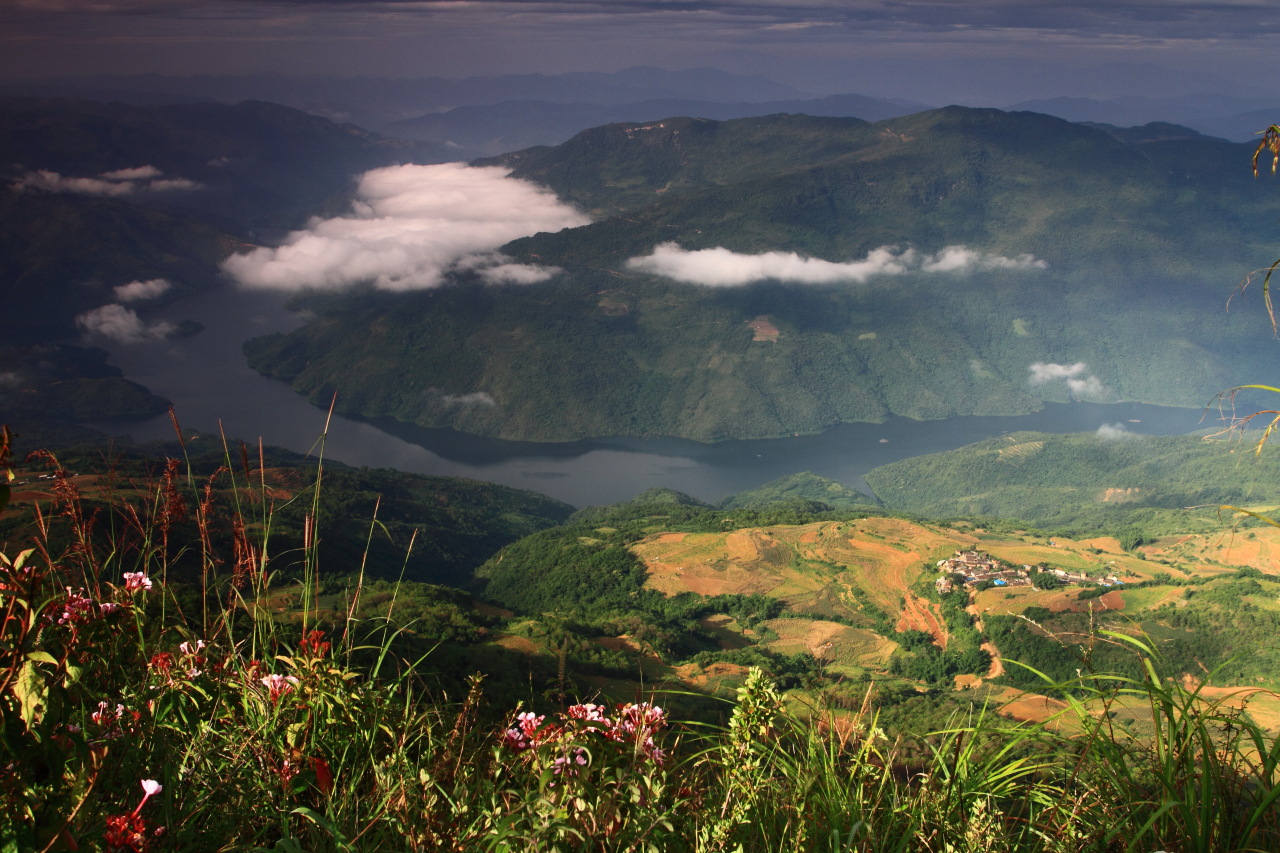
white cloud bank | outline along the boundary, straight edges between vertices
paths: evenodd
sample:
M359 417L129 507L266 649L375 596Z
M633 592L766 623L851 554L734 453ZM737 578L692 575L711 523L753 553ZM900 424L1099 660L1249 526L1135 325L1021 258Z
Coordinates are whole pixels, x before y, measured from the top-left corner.
M39 170L26 173L12 185L14 189L105 196L125 196L140 192L162 192L199 189L202 185L197 182L181 178L161 179L162 170L150 165L104 172L95 177L71 177L49 170Z
M118 302L127 302L144 301L160 296L171 288L170 282L162 278L143 281L136 280L123 285L118 286L113 289Z
M1091 399L1096 400L1107 396L1107 389L1097 377L1087 372L1087 364L1083 362L1064 364L1037 362L1029 366L1031 384L1043 384L1060 380L1064 381L1070 394L1077 399Z
M870 252L864 259L841 263L802 257L796 253L775 251L752 255L737 253L721 247L687 251L674 242L657 245L650 255L631 258L625 264L630 269L687 283L711 287L738 287L765 280L807 284L863 283L876 276L900 275L916 270L928 273L965 273L985 270L1044 269L1048 264L1029 255L1012 258L988 254L961 246L950 246L936 254L924 254L912 249L881 247Z
M159 321L149 324L145 323L133 310L117 304L110 304L78 315L75 319L76 325L88 335L108 338L123 343L137 343L149 340L159 340L170 336L177 330L177 326L169 321Z
M476 270L489 283L529 284L548 279L559 270L513 263L493 252L496 247L523 236L587 224L589 219L536 184L511 178L501 167L473 167L458 163L434 165L403 165L372 170L361 177L350 216L312 221L306 230L293 232L279 248L260 248L226 259L222 268L244 287L294 290L308 287L336 289L371 281L379 289L402 291L437 287L452 268Z

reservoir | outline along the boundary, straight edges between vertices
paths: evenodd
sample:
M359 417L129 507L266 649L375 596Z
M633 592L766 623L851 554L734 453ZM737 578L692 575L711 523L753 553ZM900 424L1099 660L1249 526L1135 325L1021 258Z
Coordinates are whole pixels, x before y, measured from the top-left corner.
M97 340L128 378L171 400L182 426L215 437L220 425L228 436L314 454L323 450L324 458L359 467L389 467L416 473L473 478L541 492L579 507L624 501L652 487L671 488L710 502L792 473L808 471L868 492L863 476L875 467L913 456L944 451L1012 431L1083 432L1117 424L1134 433L1172 435L1221 426L1215 411L1134 404L1050 403L1039 413L1010 417L957 417L941 421L915 421L897 416L882 424L845 424L818 435L707 444L675 438L600 438L567 443L511 442L392 422L368 421L334 416L325 435L326 414L281 382L265 378L246 366L240 347L249 338L297 327L302 321L285 307L285 295L225 289L186 298L145 316L148 321L196 319L205 331L187 338L126 344ZM175 438L168 415L150 420L94 425L113 434L127 433L137 441Z

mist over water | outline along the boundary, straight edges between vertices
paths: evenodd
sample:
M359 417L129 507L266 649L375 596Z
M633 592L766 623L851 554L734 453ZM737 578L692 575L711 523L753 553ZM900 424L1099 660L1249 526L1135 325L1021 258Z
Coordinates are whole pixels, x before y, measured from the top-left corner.
M651 487L669 487L710 502L795 472L810 471L867 492L863 475L874 468L907 457L948 450L1011 431L1082 432L1120 423L1130 433L1176 435L1215 426L1200 410L1132 404L1048 404L1042 412L1018 417L962 417L924 422L895 417L882 424L844 424L819 435L706 444L675 438L604 438L565 443L510 442L394 422L332 417L324 444L324 457L354 466L387 467L424 474L467 477L541 492L580 507L626 500ZM217 440L219 424L229 437L284 447L300 453L318 453L327 415L281 382L261 376L246 365L240 346L251 337L295 328L303 322L285 307L286 295L268 291L250 293L225 289L180 300L147 316L148 321L198 320L205 331L187 338L103 344L126 377L173 401L180 424ZM142 440L175 438L168 415L142 421L96 425L106 431Z

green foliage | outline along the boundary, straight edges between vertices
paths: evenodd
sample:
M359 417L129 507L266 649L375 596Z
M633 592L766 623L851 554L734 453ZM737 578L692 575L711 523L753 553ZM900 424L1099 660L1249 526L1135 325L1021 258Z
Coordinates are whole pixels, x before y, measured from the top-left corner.
M724 510L777 508L780 503L800 513L811 514L865 507L875 504L874 499L833 480L806 471L782 477L756 488L729 496L719 502L718 508Z
M779 657L750 648L715 656L753 666L723 722L691 721L675 725L653 695L612 707L590 702L549 707L541 696L522 706L513 660L479 655L500 617L480 615L460 590L318 573L310 556L299 584L257 573L260 557L235 567L219 563L209 531L227 511L255 530L249 553L270 554L276 510L246 501L255 481L233 473L240 504L207 495L194 477L184 502L180 465L170 463L152 487L91 506L69 480L58 479L43 523L25 529L33 547L0 554L0 764L0 830L9 849L256 849L344 851L360 849L662 851L998 850L1022 853L1125 849L1244 851L1280 845L1276 779L1280 750L1273 735L1224 705L1203 702L1162 675L1184 665L1130 636L1102 630L1080 657L1091 673L1032 678L1035 688L1065 702L1069 725L1020 725L942 693L883 683L819 684L811 655ZM779 602L760 596L652 597L624 586L603 596L579 592L576 600L598 620L675 632L712 611L755 623L778 616ZM628 537L640 535L657 507L714 528L722 514L672 501L617 508L608 530L569 524L521 539L571 551L606 575ZM1198 595L1167 615L1243 613L1280 580L1248 571L1194 587ZM586 665L583 623L567 617L528 622L528 634ZM1098 710L1122 700L1148 704L1155 734L1132 733ZM974 640L961 593L942 597L952 653ZM186 592L170 575L184 551L201 563L198 586ZM200 522L189 542L175 522L185 502ZM800 707L781 693L787 681L818 699ZM899 635L914 655L933 645L919 632ZM338 480L326 469L312 510L326 513L323 490ZM444 669L456 693L431 690ZM490 677L460 677L467 664L489 670ZM589 529L599 542L585 544L570 535ZM306 550L327 538L321 527Z

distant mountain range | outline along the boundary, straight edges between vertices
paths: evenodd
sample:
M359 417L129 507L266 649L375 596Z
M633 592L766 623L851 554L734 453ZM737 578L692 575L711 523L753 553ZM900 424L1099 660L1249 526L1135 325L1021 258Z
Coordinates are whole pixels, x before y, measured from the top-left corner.
M646 121L676 116L686 116L720 120L784 113L855 118L872 121L904 115L922 110L925 106L850 94L817 98L728 103L674 98L648 100L631 103L604 104L539 101L505 101L497 104L471 105L395 122L385 128L386 134L448 146L461 157L492 156L529 147L560 144L584 129L612 123Z
M1128 400L1198 407L1223 388L1269 376L1274 345L1261 306L1241 304L1227 314L1224 303L1244 271L1273 257L1280 193L1249 172L1250 147L1163 125L1124 131L1074 124L1040 114L949 108L876 122L784 115L720 122L685 118L593 128L554 148L535 148L487 161L548 187L594 217L593 224L513 241L503 250L517 261L562 269L551 281L525 287L485 287L473 273L459 272L447 287L416 293L363 293L310 300L317 320L292 334L257 340L248 347L252 365L318 400L334 394L345 411L514 439L557 440L617 434L667 434L705 440L813 433L840 422L880 420L891 413L922 419L1031 412L1045 400ZM714 279L726 265L765 271L744 279Z

